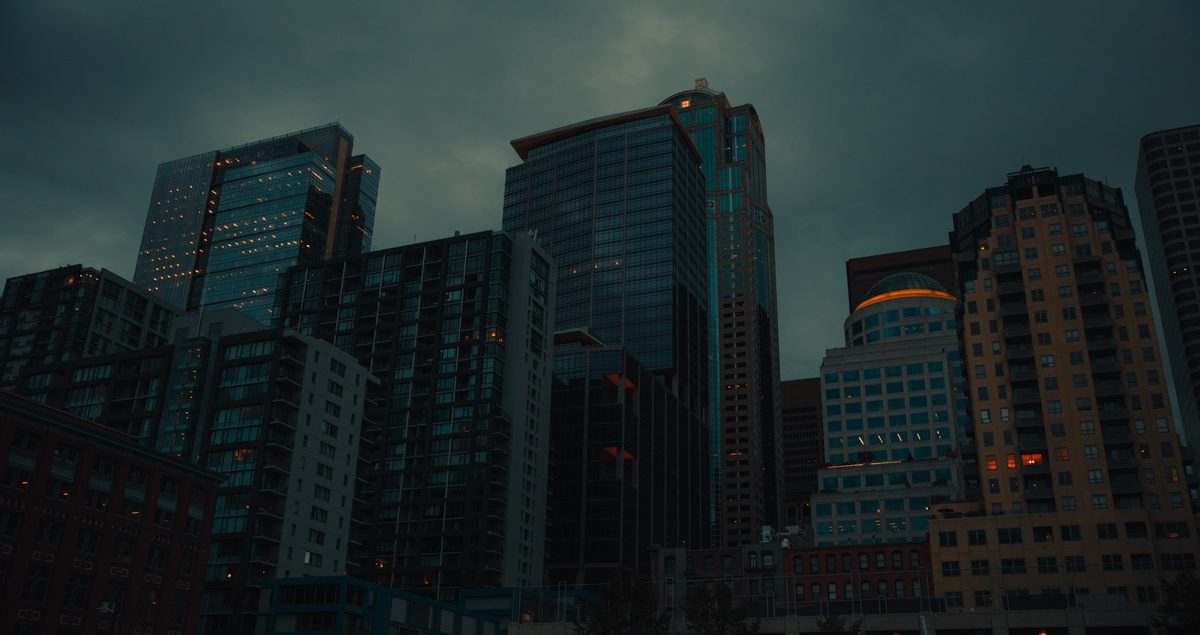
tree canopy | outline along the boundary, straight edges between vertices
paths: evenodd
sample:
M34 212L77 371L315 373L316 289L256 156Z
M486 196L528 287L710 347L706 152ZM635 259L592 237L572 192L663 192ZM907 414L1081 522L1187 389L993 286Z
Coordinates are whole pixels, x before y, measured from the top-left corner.
M734 607L731 590L723 584L719 584L711 591L707 585L699 584L690 592L685 611L689 632L693 635L752 635L759 632L759 625L757 619L752 623L746 621L746 611L744 607Z
M575 623L575 631L577 635L667 635L669 624L667 616L660 614L653 590L649 584L637 579L626 577L611 584L603 603L592 605L584 609L580 618Z

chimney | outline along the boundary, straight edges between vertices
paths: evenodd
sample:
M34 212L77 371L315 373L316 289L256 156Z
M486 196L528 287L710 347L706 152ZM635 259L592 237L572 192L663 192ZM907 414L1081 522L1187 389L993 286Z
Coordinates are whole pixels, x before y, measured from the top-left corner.
M703 88L704 89L708 89L708 82L706 78L701 77L694 80L695 88L699 89Z

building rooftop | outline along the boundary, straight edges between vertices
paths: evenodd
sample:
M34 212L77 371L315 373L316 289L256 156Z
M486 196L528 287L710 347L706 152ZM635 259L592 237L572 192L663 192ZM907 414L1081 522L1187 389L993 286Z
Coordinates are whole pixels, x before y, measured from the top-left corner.
M888 276L871 287L864 296L864 300L854 309L857 311L876 303L888 300L905 297L918 297L939 298L954 301L955 299L941 284L931 277L920 273L912 272L900 272Z
M530 150L566 138L614 125L662 115L670 115L676 128L687 142L687 146L694 159L700 164L702 158L673 108L666 104L622 113L600 117L564 126L511 141L512 146L522 160L527 159Z

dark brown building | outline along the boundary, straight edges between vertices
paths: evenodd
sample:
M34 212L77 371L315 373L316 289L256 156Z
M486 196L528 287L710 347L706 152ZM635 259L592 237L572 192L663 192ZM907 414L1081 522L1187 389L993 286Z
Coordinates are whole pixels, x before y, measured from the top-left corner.
M217 476L136 445L134 439L73 415L0 391L0 601L0 632L17 634L90 633L191 633L198 618L212 524Z
M201 616L188 632L214 634L259 632L270 603L261 588L275 577L339 575L354 564L348 560L355 491L364 407L372 377L347 354L328 343L278 329L266 329L231 309L206 312L203 326L187 328L181 320L181 331L204 334L180 339L175 344L26 368L19 387L29 398L127 434L130 442L202 465L226 477L217 491Z
M689 596L701 585L712 587L723 585L730 588L735 605L745 607L748 617L906 613L941 609L933 589L930 546L928 542L903 542L827 547L793 547L784 539L730 547L698 550L664 549L657 553L654 570L655 586L660 606L677 620L682 620Z
M784 525L807 525L809 498L817 488L817 471L822 463L822 420L820 378L813 378L784 381L780 385L781 409L781 431L783 450L784 494L782 511Z
M868 291L878 282L890 275L903 272L913 272L928 275L947 289L955 288L952 252L949 245L936 246L850 259L846 263L849 309L852 313L865 298Z

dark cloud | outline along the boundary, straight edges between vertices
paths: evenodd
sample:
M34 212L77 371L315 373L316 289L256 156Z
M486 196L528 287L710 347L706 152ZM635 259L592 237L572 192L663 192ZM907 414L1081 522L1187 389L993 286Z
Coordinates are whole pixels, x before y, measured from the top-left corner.
M1123 187L1131 204L1136 142L1142 134L1199 120L1200 6L1194 2L997 4L955 3L395 3L184 3L26 2L0 5L0 194L0 278L77 261L131 275L153 176L159 162L338 119L356 135L356 150L372 155L383 167L376 247L499 225L504 168L517 161L508 140L567 123L655 103L704 75L735 102L753 101L763 119L768 143L769 194L776 221L783 375L813 375L825 348L838 345L845 312L844 259L943 242L953 211L1024 163L1086 173Z

